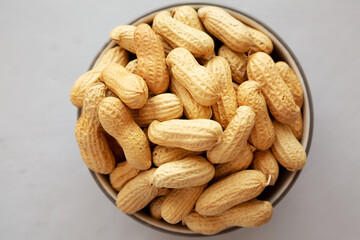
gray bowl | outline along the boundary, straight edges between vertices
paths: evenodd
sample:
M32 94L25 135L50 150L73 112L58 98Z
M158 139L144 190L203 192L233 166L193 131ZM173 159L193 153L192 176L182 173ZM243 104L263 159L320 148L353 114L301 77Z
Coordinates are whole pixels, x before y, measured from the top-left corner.
M275 51L271 54L275 61L282 60L288 63L297 75L301 82L304 90L304 102L302 110L303 116L303 134L301 142L305 149L307 154L309 154L313 131L313 108L310 90L304 73L299 63L291 50L277 34L262 22L240 11L221 5L194 3L188 3L185 5L190 5L197 9L197 8L208 5L218 6L223 8L236 18L240 20L244 23L267 34L273 42ZM267 188L258 198L270 201L275 207L288 192L296 181L302 171L290 172L281 167L278 179L275 186ZM157 230L173 234L185 236L203 236L189 230L187 227L180 224L173 225L163 221L153 219L149 214L147 209L138 212L132 215L127 215L142 224ZM107 177L89 170L94 179L101 190L114 205L116 200L117 193L111 186ZM133 25L137 25L144 22L151 23L156 13L163 10L170 10L185 4L176 4L153 11L142 16L129 23ZM98 53L90 66L89 70L93 68L104 52L115 45L110 39ZM237 226L224 231L219 234L239 229ZM80 116L81 108L78 112L78 117Z

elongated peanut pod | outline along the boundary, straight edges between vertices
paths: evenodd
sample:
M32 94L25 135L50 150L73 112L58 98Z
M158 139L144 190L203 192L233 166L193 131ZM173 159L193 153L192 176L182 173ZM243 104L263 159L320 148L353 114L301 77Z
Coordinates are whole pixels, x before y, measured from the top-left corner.
M306 162L306 153L303 147L300 143L296 138L289 127L276 121L273 121L276 136L275 141L271 149L275 157L279 163L289 171L296 171L301 169L305 166Z
M247 29L244 24L232 16L224 10L218 7L210 6L206 6L208 7L203 7L198 10L198 14L203 23L207 30L221 41L231 49L237 52L247 52L251 48L252 44L252 38L250 33Z
M131 25L120 25L113 29L110 33L110 37L112 40L113 41L123 48L133 53L136 53L134 43L134 34L136 27Z
M243 105L251 107L255 113L255 123L253 128L250 134L249 141L258 149L263 151L269 149L272 145L275 139L275 134L273 125L269 116L265 99L261 92L260 84L254 81L250 80L246 81L239 86L237 94L237 99L239 106L243 106Z
M126 184L117 195L116 204L118 209L127 214L132 214L142 209L156 197L158 192L157 188L151 184L153 175L156 169L153 168L141 173Z
M126 50L119 46L116 46L106 51L102 57L99 60L94 67L95 70L103 70L108 64L112 63L116 63L121 65L122 66L126 66L127 62L128 64L129 57L127 52L126 51Z
M161 212L161 207L165 199L165 196L163 196L158 198L157 198L153 200L150 204L149 208L150 214L153 218L158 220L162 219Z
M116 167L109 175L109 177L111 185L115 190L120 191L123 186L129 181L135 177L141 172L137 169L132 167L127 161L123 161L125 162L118 163Z
M196 60L189 51L184 48L176 48L170 52L166 59L167 64L171 70L173 75L179 83L187 89L195 100L200 104L205 106L209 106L214 105L218 101L220 97L219 92L220 87L214 78L211 72L204 67L198 64Z
M206 189L201 195L198 200L196 204L195 211L202 215L210 216L220 214L236 205L249 200L258 196L264 189L266 185L266 178L264 174L259 171L255 170L244 170L233 174L216 182Z
M228 63L223 57L216 56L206 63L206 67L213 73L213 77L218 81L218 85L222 86L220 94L220 98L218 102L215 103L212 107L213 112L215 120L220 123L223 128L225 129L235 114L236 110L238 106L237 101L236 94L233 87L230 67Z
M261 201L254 199L234 207L221 214L214 216L203 216L196 212L191 213L183 219L183 223L187 226L193 231L201 234L210 235L218 233L227 228L235 226L252 228L260 226L265 224L271 220L273 212L273 208L270 202L266 201Z
M100 81L100 79L101 71L97 70L91 70L83 74L76 80L71 89L70 94L70 100L73 105L79 108L82 108L84 100L86 89L92 84Z
M185 87L183 87L173 76L171 77L170 88L171 92L175 94L179 99L182 103L184 108L184 112L185 116L189 119L210 119L212 115L212 111L211 107L207 106L204 106L196 102L194 99Z
M273 44L270 38L264 33L260 31L255 29L248 26L246 26L247 29L250 33L252 37L253 42L253 46L250 48L249 53L250 54L255 53L261 51L266 53L269 54L273 51Z
M165 163L180 160L185 158L188 156L193 156L202 154L203 152L198 151L196 152L187 150L180 148L176 148L166 147L158 145L153 149L152 156L153 161L154 165L158 167Z
M127 70L134 74L137 74L137 67L138 61L139 60L135 59L129 62L128 63L125 67Z
M255 113L250 107L246 106L240 106L236 111L235 115L226 128L222 135L220 143L210 150L207 151L207 157L210 162L218 164L219 163L224 163L232 161L238 158L238 157L244 150L247 146L247 140L253 128L255 120Z
M190 213L194 206L198 198L206 186L206 184L200 186L178 189L174 189L166 196L164 201L161 207L161 215L164 220L169 223L174 224L179 222L186 216Z
M201 22L195 9L189 6L181 6L173 10L173 18L189 26L204 32L204 28Z
M214 166L204 158L200 156L189 156L184 159L176 161L169 162L162 165L158 168L154 174L153 181L154 186L158 187L175 188L182 188L198 186L206 183L210 181L213 177L215 173Z
M183 115L183 106L182 104L176 95L169 93L163 93L165 94L160 94L153 97L149 98L144 106L140 109L130 110L132 116L134 120L139 126L144 127L149 125L152 121L157 120L162 121L174 119L179 118Z
M149 127L148 133L150 141L162 146L171 147L176 147L186 149L192 151L205 151L210 149L220 142L220 138L222 134L222 129L220 124L215 121L206 119L198 119L188 120L176 119L162 122L156 121L156 120L151 123Z
M265 98L268 107L270 111L274 118L280 122L287 124L290 124L295 121L298 116L300 112L299 108L295 103L294 99L289 89L286 84L281 77L276 68L275 64L273 60L268 54L262 52L258 52L249 56L247 68L247 72L249 80L253 80L260 83L262 92Z
M218 51L218 55L226 59L226 60L229 64L231 70L232 80L238 83L241 83L246 80L247 77L246 73L247 59L248 59L246 54L244 53L240 53L232 51L232 50L225 45L224 45L220 47Z
M275 185L275 183L278 177L279 173L279 167L277 162L275 158L270 150L265 150L267 151L256 151L254 155L254 159L252 165L253 168L260 171L265 175L267 179L270 179L269 185L271 186Z
M144 80L139 76L130 72L124 67L118 64L110 64L106 67L105 67L101 74L101 80L106 84L108 88L116 94L128 107L134 109L138 109L144 106L147 100L148 96L148 89L146 84Z
M107 89L103 83L95 83L90 85L85 94L83 110L81 115L76 124L75 130L75 134L81 155L82 159L89 169L99 173L106 174L110 173L115 168L115 160L102 129L99 120L97 112L99 102L104 98Z
M144 170L150 168L151 164L151 153L148 141L144 133L141 129L133 120L129 111L126 106L122 103L120 99L109 97L103 100L99 105L98 113L101 124L107 133L114 137L119 143L123 149L126 158L130 165L137 169Z
M214 49L214 41L209 35L202 31L198 30L172 18L170 12L166 11L161 12L157 13L153 21L153 29L167 42L174 48L181 47L186 49L192 53L196 57L200 57L207 58L213 53Z
M300 113L297 119L292 123L288 125L296 138L299 140L301 139L303 130L303 121L302 114Z

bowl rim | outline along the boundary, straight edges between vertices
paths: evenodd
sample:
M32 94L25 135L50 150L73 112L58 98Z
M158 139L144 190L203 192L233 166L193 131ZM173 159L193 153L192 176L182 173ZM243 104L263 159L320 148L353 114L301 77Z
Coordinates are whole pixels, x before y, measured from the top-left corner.
M288 52L291 58L294 62L299 71L299 73L302 77L307 96L309 116L309 127L307 143L305 150L308 158L309 155L312 141L314 125L314 121L313 102L308 82L306 76L300 63L291 49L277 33L266 24L257 18L250 15L240 10L230 7L225 4L218 4L203 2L192 2L188 3L182 3L170 4L145 13L128 23L130 26L141 19L160 11L185 5L192 6L214 6L223 8L242 15L247 18L250 19L265 29L273 35ZM126 214L131 218L140 223L155 230L172 235L192 237L205 237L208 235L197 234L199 233L189 234L171 231L150 224L136 217L137 216ZM302 170L298 170L293 178L286 188L272 204L274 207L284 198L294 185ZM110 194L106 190L96 175L94 171L88 169L95 182L107 198L116 206L116 202ZM88 71L92 69L96 62L103 52L112 41L109 39L98 52L88 68ZM232 227L210 236L214 236L231 232L242 227ZM79 118L81 113L81 109L77 109L77 117Z

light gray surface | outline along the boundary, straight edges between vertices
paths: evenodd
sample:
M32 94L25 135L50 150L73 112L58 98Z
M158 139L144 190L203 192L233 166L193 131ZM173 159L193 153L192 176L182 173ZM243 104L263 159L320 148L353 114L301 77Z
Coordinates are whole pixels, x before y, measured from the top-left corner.
M118 211L99 190L81 160L73 133L76 118L75 109L68 100L68 93L75 79L85 71L98 50L108 38L108 33L114 26L126 23L140 15L176 1L48 1L13 1L8 0L0 2L0 193L0 239L181 239L142 226ZM359 1L332 1L227 1L226 5L243 11L263 21L279 34L295 53L302 65L309 81L315 107L315 131L308 163L294 187L275 209L273 219L265 226L255 229L242 229L213 239L357 239L358 223L360 218L358 173L360 168L360 113L359 74L360 58Z

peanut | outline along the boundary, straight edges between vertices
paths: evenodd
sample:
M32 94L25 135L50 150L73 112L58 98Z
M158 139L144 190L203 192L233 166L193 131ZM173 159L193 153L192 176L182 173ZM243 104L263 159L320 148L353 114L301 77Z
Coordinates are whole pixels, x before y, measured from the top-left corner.
M299 140L301 139L303 130L303 123L302 114L300 113L297 119L292 123L288 125L291 130L296 138Z
M158 192L157 196L165 196L170 193L170 189L168 188L158 188Z
M240 85L234 82L232 82L233 86L234 89L236 93L237 93L237 91L239 86Z
M152 157L154 165L158 167L165 163L179 160L183 159L188 156L191 156L200 155L204 152L196 152L187 150L180 148L174 148L166 147L158 145L154 149L152 153Z
M215 173L215 167L204 158L200 156L189 156L184 159L170 162L163 164L158 168L156 170L153 177L153 185L157 187L176 188L181 188L192 187L202 185L210 181L213 177Z
M246 106L240 106L236 111L235 115L228 125L223 133L221 138L221 142L213 148L207 152L207 157L210 162L218 164L219 163L224 163L232 161L238 158L238 157L247 146L247 140L253 128L255 120L255 113L250 107Z
M199 9L198 14L203 23L207 30L226 45L231 49L237 52L247 52L251 48L252 44L252 38L250 33L247 29L244 24L232 16L224 10L218 7L211 6L207 6Z
M160 94L153 97L149 98L144 106L140 109L130 110L132 116L134 120L140 127L144 127L149 125L152 121L156 120L161 121L169 120L179 118L183 115L183 106L182 104L176 95L169 93L163 93L165 94Z
M147 100L148 96L148 89L146 84L144 80L140 76L133 74L127 70L122 66L118 64L110 64L106 67L105 67L101 74L101 79L109 88L112 91L130 108L134 109L138 109L144 106Z
M170 52L166 59L167 64L171 70L173 75L179 83L187 89L195 100L200 104L206 106L210 106L215 104L219 100L220 96L218 92L220 87L214 79L211 72L204 67L198 64L198 63L194 57L189 51L184 48L176 48Z
M200 57L207 58L211 55L214 50L214 41L209 35L202 31L198 30L172 18L170 12L166 11L161 12L157 13L153 21L153 29L167 42L174 48L181 47L186 49L192 53L196 57Z
M251 228L260 226L265 224L270 221L273 213L273 209L271 203L267 201L261 201L254 199L247 202L238 205L232 208L221 214L214 216L203 216L196 212L191 213L183 219L183 223L189 227L192 231L203 234L207 235L211 235L220 232L225 229L233 226L246 227Z
M133 53L136 53L134 43L134 36L135 28L137 27L130 25L122 25L113 29L110 33L110 37L112 40L113 41L123 48Z
M188 120L177 119L161 122L155 120L151 123L148 131L149 139L156 144L168 147L177 147L185 149L192 151L205 151L210 149L220 142L220 138L222 134L222 129L220 124L215 121L206 119L198 119Z
M253 128L250 134L249 140L257 149L261 150L265 150L269 149L272 145L275 139L275 134L273 125L269 116L265 99L261 92L260 84L254 81L250 80L243 83L239 86L237 94L237 98L239 106L243 106L243 105L251 107L255 113L255 123Z
M116 191L120 191L125 184L132 179L137 176L140 172L141 171L137 169L132 167L127 161L123 161L125 162L118 163L116 167L109 175L109 177L111 185Z
M232 80L238 83L241 83L246 80L247 76L246 73L246 69L248 57L245 53L240 53L232 51L232 50L225 45L224 45L220 47L218 51L218 55L226 59L226 60L229 64L231 70Z
M271 57L267 54L262 52L258 52L249 56L247 68L247 72L249 80L253 80L260 83L262 92L264 96L270 111L274 118L280 122L287 124L290 124L295 121L298 116L300 112L299 108L295 103L294 99L289 89L281 77L277 70L274 62Z
M95 70L103 70L108 64L112 63L116 63L122 65L120 66L125 66L128 62L129 58L128 53L122 48L118 46L116 46L106 51L104 55L100 58L94 67Z
M273 44L271 40L267 35L260 31L255 29L248 26L246 26L247 29L250 33L252 37L253 41L253 46L250 48L249 53L250 54L255 53L261 51L266 53L269 54L273 51Z
M273 121L276 136L275 141L271 149L275 157L279 163L289 171L296 171L302 169L306 163L306 153L303 147L300 143L296 138L289 127L276 121Z
M149 143L149 145L151 149L155 147L157 145L155 144L149 140L148 133L148 127L145 127L142 129Z
M160 40L163 47L165 56L166 56L170 53L169 52L173 50L173 47L167 42L158 34L156 33L157 36Z
M108 134L104 131L104 134L107 140L109 146L115 158L115 161L118 162L124 161L126 160L124 154L123 150L117 141L112 136Z
M101 124L107 133L108 133L116 139L123 149L126 158L130 165L140 170L145 170L151 167L151 153L148 141L144 133L141 129L133 120L129 111L126 106L122 103L120 99L115 98L111 97L108 97L100 102L99 107L98 113Z
M264 189L266 185L266 178L264 174L259 171L255 170L244 170L233 174L216 182L206 189L200 196L196 204L195 211L202 215L210 216L215 215L222 213L236 205L249 200L258 196Z
M204 32L204 28L201 22L195 9L189 6L181 6L173 10L173 18L189 26Z
M165 199L165 196L163 196L158 198L157 198L153 200L150 204L149 208L150 214L154 219L160 220L162 219L161 212L161 207Z
M278 177L279 173L279 167L277 162L275 158L270 150L265 150L267 151L256 151L254 155L254 159L252 165L253 168L260 171L265 175L267 179L270 179L269 184L271 186L275 185L275 183Z
M82 158L87 167L92 170L99 173L106 174L110 173L115 168L115 160L102 129L99 120L97 112L98 104L104 97L107 89L103 83L94 83L88 87L85 93L84 104L81 115L76 124L75 133L76 138Z
M129 71L134 74L137 74L137 69L138 61L139 60L135 59L129 62L128 63L125 68Z
M194 206L198 198L206 186L206 184L200 186L178 189L173 189L165 198L161 207L161 215L164 220L169 223L174 224L179 222L186 216L190 213Z

